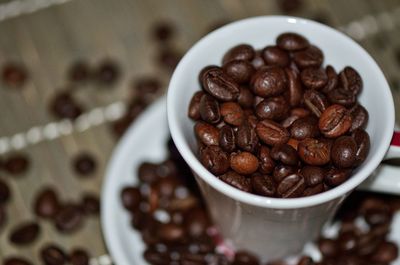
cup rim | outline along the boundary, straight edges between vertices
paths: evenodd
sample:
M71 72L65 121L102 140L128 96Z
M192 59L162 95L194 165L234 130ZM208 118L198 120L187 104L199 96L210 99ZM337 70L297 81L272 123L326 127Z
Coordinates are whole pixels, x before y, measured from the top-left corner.
M192 170L203 180L213 188L229 197L241 202L252 205L266 208L281 209L288 209L309 207L317 205L333 200L350 192L365 180L378 166L382 160L390 144L393 132L395 119L394 103L391 91L382 71L372 57L357 43L349 37L337 30L317 22L307 19L290 16L261 16L248 18L230 23L208 34L195 43L184 56L176 67L169 84L167 96L167 117L172 139L183 158ZM309 24L320 28L325 31L344 39L350 45L359 50L362 55L367 59L382 83L382 95L387 103L386 107L388 111L387 116L387 126L381 129L386 129L380 145L368 164L363 164L362 169L355 174L344 183L330 190L312 196L296 198L270 198L242 191L229 185L220 180L205 168L191 150L182 132L179 128L180 121L174 107L177 103L178 82L184 68L191 59L193 53L221 33L236 27L239 27L246 23L266 22L268 20L275 23L294 23Z

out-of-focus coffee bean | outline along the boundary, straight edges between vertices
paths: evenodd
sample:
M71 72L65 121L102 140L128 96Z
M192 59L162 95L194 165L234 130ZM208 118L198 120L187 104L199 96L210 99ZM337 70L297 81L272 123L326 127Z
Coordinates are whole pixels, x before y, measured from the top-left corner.
M89 65L84 61L77 61L73 63L68 70L68 79L73 82L84 82L88 80L91 76L91 71Z
M62 265L66 263L67 261L67 256L63 250L58 246L53 244L47 244L47 245L43 247L40 251L40 257L42 261L43 261L45 265Z
M12 229L11 233L10 234L9 239L13 244L21 246L30 244L36 240L40 233L40 227L37 223L33 222L25 222L27 223L20 224Z
M11 256L13 257L8 257L3 260L3 264L6 265L32 265L32 263L24 258L15 256Z
M0 204L4 204L5 203L9 200L11 193L10 189L8 185L4 180L0 179Z
M16 154L9 155L5 160L3 163L3 167L6 171L8 173L15 176L20 175L24 173L29 169L30 163L28 158L25 154L21 153L14 153Z
M91 175L95 172L97 165L97 164L94 158L90 153L84 152L77 155L77 156L73 158L73 166L75 170L76 173L81 176L87 176Z
M71 264L72 265L89 265L89 254L85 250L78 248L77 249L73 249L69 255L69 261Z
M118 65L115 61L108 59L100 63L96 70L95 71L94 75L96 79L100 84L107 85L111 85L115 83L119 78L120 77L121 71Z
M25 68L25 67L20 64L14 63L8 63L2 67L2 81L7 85L14 88L20 88L24 85L28 78L28 74L26 69Z
M51 187L46 187L39 191L34 201L34 210L36 215L43 218L54 218L60 208L60 204L57 195L56 191Z
M63 233L70 233L75 231L79 228L80 228L83 222L83 214L81 209L79 206L72 204L67 204L63 206L62 206L55 216L55 219L54 219L57 230Z

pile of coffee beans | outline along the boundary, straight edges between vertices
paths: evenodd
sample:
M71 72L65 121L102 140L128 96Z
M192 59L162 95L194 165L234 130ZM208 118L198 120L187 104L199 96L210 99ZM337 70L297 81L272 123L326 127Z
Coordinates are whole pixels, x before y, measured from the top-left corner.
M199 81L202 89L194 94L189 105L188 116L195 121L194 132L198 141L199 158L202 164L219 179L240 190L268 197L290 198L314 195L336 187L346 181L351 175L353 170L364 162L369 152L370 142L368 133L364 130L368 121L368 111L356 100L363 87L361 76L354 68L347 66L337 74L332 66L323 67L324 56L322 51L311 43L304 37L295 33L283 33L277 37L276 44L257 51L249 44L240 44L227 51L222 60L222 67L211 65L204 68L199 75Z

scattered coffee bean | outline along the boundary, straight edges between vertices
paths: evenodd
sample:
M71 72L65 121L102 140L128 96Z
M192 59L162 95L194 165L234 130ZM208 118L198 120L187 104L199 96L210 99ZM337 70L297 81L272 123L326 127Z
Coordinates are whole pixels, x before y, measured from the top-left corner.
M327 175L325 177L325 183L332 187L335 187L343 183L349 178L351 173L351 169L342 169L332 168L327 171Z
M160 20L155 23L152 27L152 38L162 43L167 41L171 39L175 33L175 28L174 24L170 21L166 20Z
M83 112L83 108L81 107L79 103L76 102L72 95L68 92L59 92L51 99L50 108L50 109L53 115L60 119L64 118L73 120L80 116Z
M295 166L298 164L298 155L296 150L291 146L287 144L283 144L279 145L276 145L272 147L270 154L273 159L278 162L280 162L286 165Z
M163 46L159 51L157 57L157 61L161 67L168 71L173 71L178 64L182 57L182 54L175 49L171 47L167 46Z
M134 187L125 187L121 192L121 198L123 205L125 208L126 209L133 212L138 209L139 205L141 201L141 194L138 188Z
M201 118L200 111L200 101L205 92L202 91L197 91L193 96L190 102L188 111L188 115L191 119L195 120L199 120Z
M48 244L40 250L40 256L45 265L62 265L66 263L67 261L67 256L64 252L59 246L52 244Z
M304 178L307 185L308 186L315 186L322 183L324 181L325 173L326 175L325 169L321 167L311 166L304 166L301 170L301 174Z
M338 76L334 68L330 65L328 65L325 70L328 80L326 85L322 88L322 92L326 94L333 90L337 87L338 83Z
M78 61L74 63L73 63L69 69L68 72L68 79L73 82L84 82L88 80L91 76L91 71L89 66L86 62L82 61Z
M20 88L24 85L28 78L28 74L25 68L25 67L20 64L13 63L9 63L5 65L4 65L2 69L2 81L8 86L15 88Z
M3 262L4 265L31 265L33 264L29 261L21 257L13 256L11 257L5 258Z
M255 129L248 123L244 122L241 126L238 127L236 134L236 143L238 147L245 151L250 152L254 152L259 142L259 138L258 137Z
M355 95L359 94L361 90L363 85L361 77L357 71L353 68L348 66L343 69L343 70L339 75L341 84L345 90L349 90L350 91Z
M0 204L4 204L5 203L9 200L10 196L11 193L8 185L4 180L0 179Z
M277 123L271 120L265 119L259 122L258 121L256 128L256 132L259 138L265 143L272 146L274 145L286 143L289 139L290 136L289 133L284 127Z
M60 204L56 193L54 189L49 187L48 188L44 188L38 192L34 201L33 207L36 215L43 218L49 218L51 219L55 217L55 216L58 212L60 208Z
M238 250L235 254L233 264L231 265L259 265L260 263L258 257L257 257L253 254L247 251L243 250Z
M225 125L220 129L220 133L219 144L222 149L227 152L233 152L236 148L236 136L234 130L229 125Z
M369 115L367 111L362 105L357 104L349 110L350 115L352 119L352 123L349 131L352 132L356 130L357 129L364 129L368 123Z
M71 264L72 265L89 265L89 256L87 252L85 250L81 249L78 248L71 251L71 252L69 255L69 261Z
M313 116L309 116L304 118L300 118L294 121L292 125L290 127L290 133L293 138L297 140L303 140L307 138L314 138L319 136L318 119Z
M306 186L305 187L305 182L303 177L299 174L293 174L286 177L278 184L277 189L277 193L279 197L286 198L291 198L300 197L302 194Z
M81 153L76 156L73 160L73 166L76 172L77 173L81 176L85 176L92 175L96 169L96 162L92 155L88 153Z
M276 97L271 97L267 99L265 99L259 103L257 105L255 108L255 112L258 118L261 119L270 119L276 121L280 121L284 119L288 116L289 112L289 110L288 103L284 97L280 96Z
M11 242L16 245L21 245L19 246L27 245L35 241L36 239L40 233L40 227L37 223L33 222L25 222L27 223L20 224L12 229L12 230L9 237L10 242Z
M77 205L71 204L67 204L62 206L55 216L54 222L57 229L59 231L63 233L68 233L76 231L82 224L83 222L83 216L82 209Z
M98 67L95 71L94 75L96 79L100 84L107 85L112 85L117 81L120 76L120 69L118 65L115 61L109 59L100 63Z
M258 152L258 156L260 163L259 171L263 174L268 174L272 173L275 167L275 163L270 154L270 150L269 148L265 146L261 146Z
M85 214L90 215L95 215L99 213L100 209L100 202L98 196L95 196L97 195L86 193L88 194L84 194L82 199L81 206Z
M273 173L273 177L276 183L278 183L288 176L294 174L298 171L298 168L294 166L285 165L281 164L279 164L274 168Z
M315 116L320 117L321 115L328 107L329 106L328 101L325 95L317 91L313 90L310 89L305 92L303 96L305 105Z
M303 94L303 90L299 74L294 70L289 68L285 68L285 70L288 80L288 88L285 94L288 100L291 107L295 107L301 104Z
M6 171L7 172L12 175L20 175L26 172L28 169L30 165L28 158L25 154L20 153L16 153L6 157L5 161L4 161L2 166Z

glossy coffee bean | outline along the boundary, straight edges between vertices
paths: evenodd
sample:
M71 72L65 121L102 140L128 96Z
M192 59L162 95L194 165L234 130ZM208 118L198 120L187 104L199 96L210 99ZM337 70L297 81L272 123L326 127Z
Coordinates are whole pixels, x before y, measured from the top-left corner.
M255 50L254 49L251 45L245 44L241 44L236 46L235 46L228 50L225 54L223 58L223 64L225 64L230 61L235 60L243 60L250 61L254 58L255 54Z
M267 146L261 145L261 147L259 149L258 153L259 163L260 161L259 171L263 174L268 174L272 173L275 167L275 163L270 154L270 150Z
M206 91L211 95L217 99L221 101L231 101L236 100L239 94L239 86L231 77L224 73L224 71L220 68L212 68L203 73L202 85L205 91Z
M239 95L237 99L237 101L242 107L243 108L250 108L253 106L254 100L254 96L252 92L251 92L249 88L242 86L241 85Z
M346 66L339 74L340 82L344 89L350 91L355 95L359 94L361 90L363 85L361 76L359 74L355 69L349 66Z
M315 186L320 184L323 183L324 179L326 173L324 168L320 167L312 166L304 166L301 170L301 175L304 177L306 185L309 186Z
M391 242L383 242L383 243L379 245L379 246L375 252L371 257L372 262L385 263L390 263L395 260L398 256L398 247L395 243Z
M320 117L323 112L328 108L329 104L328 100L325 95L317 91L313 90L307 90L304 94L303 96L305 105L315 116Z
M60 204L55 190L54 189L49 187L50 188L45 188L39 191L34 201L34 210L36 215L43 218L54 218L60 208Z
M257 70L265 66L266 64L263 58L262 54L260 50L257 50L255 53L254 57L251 61L252 64L255 69Z
M233 79L236 83L241 84L245 84L249 82L251 77L255 71L254 67L253 66L250 61L242 60L232 60L223 65L223 69L225 73Z
M200 101L205 92L201 91L197 91L193 96L189 104L188 112L188 116L193 120L198 120L201 118L200 113Z
M276 121L278 121L282 120L288 116L289 112L289 108L288 103L284 97L280 96L276 97L272 97L265 99L259 103L257 105L255 109L256 116L260 119L268 119Z
M338 85L339 79L337 74L334 68L330 65L328 65L325 69L326 74L328 79L327 84L322 88L322 92L326 94L335 89Z
M240 174L244 175L248 175L253 173L257 170L259 166L259 162L257 157L251 153L247 152L243 151L245 152L232 153L230 156L230 167L235 171Z
M219 141L219 145L224 151L229 152L233 152L236 148L236 135L233 129L228 125L224 125L220 130L219 136L220 135Z
M4 180L0 179L0 204L4 204L5 203L9 200L10 196L11 193L8 185Z
M322 88L327 84L328 78L326 73L324 69L320 68L313 67L309 67L302 70L300 75L302 83L308 88L317 90Z
M301 103L303 95L303 90L299 74L297 73L293 70L289 68L285 68L285 72L287 76L288 80L288 88L286 92L285 91L285 95L291 107L295 107L297 106Z
M307 138L313 138L319 136L318 120L316 117L312 116L308 116L308 117L298 119L294 121L290 128L290 136L297 140L303 140Z
M185 236L185 231L183 227L179 225L171 223L166 223L168 224L160 224L157 231L157 234L160 239L167 242L174 242L181 241Z
M261 97L267 97L276 96L283 93L286 90L288 81L285 71L279 67L266 67L258 70L252 77L251 82L251 86L253 93Z
M289 54L284 50L276 46L266 46L261 52L263 58L267 65L273 65L277 66L284 67L288 65L290 61Z
M269 145L273 145L282 144L286 143L289 139L290 136L289 133L284 127L277 123L271 120L265 119L257 123L256 130L256 132L261 141Z
M9 237L10 242L11 242L16 245L21 245L19 246L27 245L35 241L39 235L41 230L40 231L40 227L37 223L33 222L29 222L21 224L20 224L12 229L12 230Z
M220 112L224 121L229 124L236 126L240 126L244 121L245 117L243 110L239 104L235 102L226 102L221 104L220 108Z
M320 184L316 184L318 185L308 187L304 190L303 195L304 196L310 196L315 195L321 193L325 191L324 184L322 183Z
M364 216L365 221L372 227L376 226L385 225L391 222L392 216L391 212L382 207L382 208L367 210Z
M326 238L322 238L318 240L317 245L321 253L324 257L335 257L338 251L336 242L334 240Z
M276 190L276 185L272 177L268 176L269 175L254 174L251 178L251 180L253 191L257 194L264 196L270 197L274 197Z
M86 176L91 175L95 172L97 165L97 164L93 156L89 153L84 153L78 154L73 160L73 166L75 170L76 173L81 176Z
M273 177L276 183L278 183L288 176L294 174L298 171L298 168L296 166L292 166L280 164L279 164L274 168L273 173Z
M352 123L351 117L347 109L340 105L335 104L327 108L321 115L319 121L319 129L326 137L331 138L335 138L340 136L344 134L349 130Z
M81 249L75 249L73 250L72 250L69 256L69 261L71 264L72 265L89 265L89 256L87 252L85 250Z
M249 123L245 122L238 128L238 129L236 133L236 141L237 147L238 147L243 150L249 152L254 152L259 142L259 139L256 132L256 129L249 125Z
M352 132L356 130L357 129L364 129L368 123L369 117L368 111L361 105L359 104L355 104L349 111L350 115L352 118L352 123L349 131Z
M200 115L203 121L214 124L219 122L221 117L218 101L213 97L207 94L204 94L201 99L200 102L199 109Z
M55 219L55 225L58 231L62 232L63 233L68 233L73 232L80 228L83 222L83 214L81 208L77 205L72 204L63 205L56 215L54 221Z
M293 59L297 66L301 69L303 69L309 67L320 67L323 61L324 57L322 52L318 47L314 46L311 45L311 46L304 50L299 51L294 53L293 55Z
M309 165L318 166L324 165L330 162L331 152L331 144L329 141L322 139L318 139L308 138L298 143L298 154L302 161Z
M328 170L326 175L325 178L325 183L332 187L335 187L343 183L350 177L351 173L351 169L340 169L332 168Z
M355 104L357 99L355 95L349 90L345 90L343 87L339 87L327 93L327 97L329 101L333 104L338 104L342 105L346 107L351 107Z
M237 250L235 254L233 264L231 265L259 265L260 263L258 257L257 257L253 254L247 251L243 250Z
M52 244L48 244L40 250L40 257L42 261L43 261L45 265L61 265L66 264L67 260L67 256L64 252L59 246Z
M219 136L219 131L217 128L210 124L203 122L199 121L198 123L197 121L194 127L194 131L197 138L199 140L204 144L208 146L211 145L218 145L220 134Z
M33 264L29 261L21 257L14 256L3 259L3 264L6 265L31 265Z
M10 155L4 160L3 167L4 168L6 172L12 175L20 175L24 173L29 169L30 163L27 156L21 153L18 153Z
M368 134L365 130L360 129L356 129L351 135L355 141L357 145L356 155L355 162L354 166L358 166L362 164L364 162L368 155L370 148L370 138Z
M295 138L290 138L288 142L286 143L292 147L297 151L298 149L299 140L293 139Z
M290 115L292 116L288 116L287 118L280 122L281 125L286 129L287 129L292 126L295 121L299 119L299 117L295 115Z
M215 175L219 175L223 174L228 171L230 165L229 158L226 152L225 152L218 146L211 145L204 148L204 149L200 151L200 160L203 165L208 170Z
M278 184L277 189L277 194L279 197L286 198L293 198L301 196L305 188L305 183L304 179L301 175L297 174L293 174L286 177Z
M278 46L282 49L290 51L294 51L306 49L309 45L309 44L308 40L304 37L296 33L288 32L289 33L284 33L279 35L277 38L276 42Z
M24 66L14 63L8 63L2 67L2 81L8 86L15 88L20 88L24 85L28 78L28 74Z
M286 165L295 166L297 165L299 160L298 159L297 151L291 146L287 144L282 144L280 145L276 145L272 147L270 154L273 159L278 162L282 163Z
M348 136L341 136L334 141L331 151L331 158L334 165L338 168L349 168L354 166L356 158L357 146L357 144L353 138L354 137Z
M251 192L252 188L251 185L251 181L245 177L239 174L234 171L228 171L228 172L220 176L219 175L219 179L232 186L240 190L247 192Z

